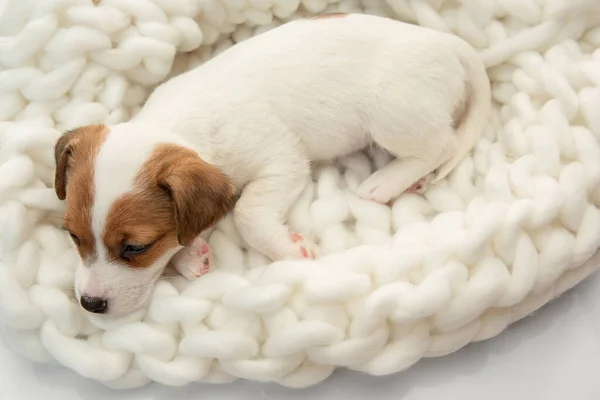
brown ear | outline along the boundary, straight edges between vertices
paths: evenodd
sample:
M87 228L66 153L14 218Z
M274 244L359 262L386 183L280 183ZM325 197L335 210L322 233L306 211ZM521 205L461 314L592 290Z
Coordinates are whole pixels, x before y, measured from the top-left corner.
M171 160L162 177L159 177L158 184L169 192L174 203L176 227L179 243L184 246L189 245L202 232L215 224L234 208L237 197L235 187L229 178L212 165L206 162L190 151L180 148L169 148L180 156L174 159L163 153L163 161Z
M60 200L64 200L66 197L67 173L69 161L72 153L72 144L77 131L66 131L57 141L55 145L55 160L56 164L55 179L55 190L57 195Z
M60 200L64 200L66 196L68 173L70 167L71 159L76 155L76 150L83 155L82 164L89 164L93 163L92 159L107 134L105 125L87 125L71 130L65 132L57 141L55 145L55 160L56 164L55 179L55 190L57 195ZM77 161L78 165L81 162Z

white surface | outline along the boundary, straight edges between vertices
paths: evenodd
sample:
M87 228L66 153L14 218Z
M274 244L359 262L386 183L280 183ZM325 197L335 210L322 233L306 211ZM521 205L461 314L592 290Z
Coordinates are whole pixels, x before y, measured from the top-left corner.
M26 400L44 397L48 400L118 399L127 400L149 399L164 400L211 399L225 397L231 399L312 399L364 399L369 398L403 400L471 399L500 400L512 399L557 400L598 400L600 396L597 373L600 367L600 274L596 274L557 300L544 307L534 315L517 323L498 336L485 342L472 344L458 352L444 357L422 361L412 368L402 373L381 378L340 370L322 384L303 390L293 390L274 385L243 381L222 385L199 384L176 388L153 384L141 389L123 392L110 390L98 383L87 380L63 368L32 364L0 345L0 398L8 400Z

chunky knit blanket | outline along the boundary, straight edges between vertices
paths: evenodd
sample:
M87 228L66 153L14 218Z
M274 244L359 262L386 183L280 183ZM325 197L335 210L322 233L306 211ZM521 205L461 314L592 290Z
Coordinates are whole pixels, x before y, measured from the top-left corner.
M401 371L424 357L443 356L472 342L490 338L581 281L600 265L600 4L591 0L16 0L5 3L0 22L0 313L11 346L37 362L54 362L115 388L136 387L155 381L168 385L181 385L196 381L225 382L240 378L304 387L325 379L339 366L379 376ZM53 144L62 131L82 124L123 122L136 113L155 84L205 61L233 45L288 20L326 12L363 12L383 15L460 35L480 51L493 85L494 110L489 127L473 151L450 176L423 195L405 194L388 206L362 201L354 194L358 184L390 157L372 149L316 168L314 182L299 199L288 217L293 228L315 236L324 256L316 261L271 262L244 243L228 218L209 236L218 269L194 282L176 276L161 278L147 307L124 320L104 321L88 317L73 300L73 273L79 259L67 236L59 228L63 205L53 193Z

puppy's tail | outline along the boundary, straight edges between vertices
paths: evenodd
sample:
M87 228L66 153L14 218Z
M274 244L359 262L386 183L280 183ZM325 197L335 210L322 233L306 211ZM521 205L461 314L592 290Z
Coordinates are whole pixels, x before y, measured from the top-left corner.
M455 115L455 134L458 145L456 151L449 160L443 163L436 171L432 183L439 181L448 175L462 160L473 147L488 125L491 111L491 95L490 82L483 63L475 50L465 42L459 40L456 48L459 54L459 60L463 67L465 82L463 96L456 108L458 111Z

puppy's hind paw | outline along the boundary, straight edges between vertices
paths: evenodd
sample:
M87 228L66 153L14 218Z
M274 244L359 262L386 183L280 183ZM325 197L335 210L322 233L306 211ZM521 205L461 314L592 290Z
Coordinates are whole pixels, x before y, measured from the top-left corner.
M406 189L405 193L412 193L423 194L428 188L433 179L433 176L434 175L430 174L420 179L409 187L410 188Z

